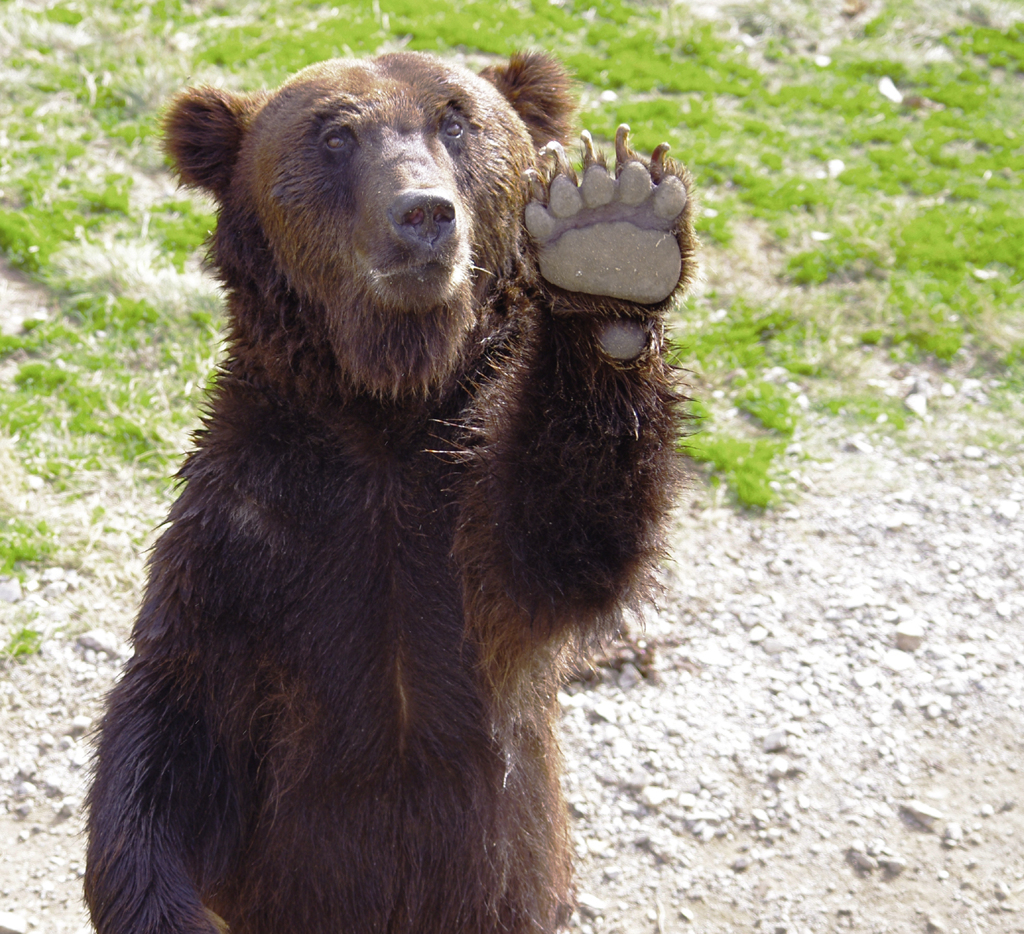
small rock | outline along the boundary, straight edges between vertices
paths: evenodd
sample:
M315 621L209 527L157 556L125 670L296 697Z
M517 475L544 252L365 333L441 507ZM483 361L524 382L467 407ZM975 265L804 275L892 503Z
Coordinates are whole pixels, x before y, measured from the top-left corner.
M879 93L893 103L900 104L903 102L903 95L895 85L890 77L884 76L879 80L878 87Z
M618 717L618 713L617 706L609 700L601 700L594 704L592 708L592 713L595 718L610 723L617 723Z
M1021 503L1013 500L1006 499L998 501L995 505L995 510L998 515L1009 521L1013 521L1020 515L1021 509Z
M21 781L13 788L15 799L21 799L33 797L37 792L37 787L32 781Z
M853 678L854 682L861 688L866 688L871 687L878 683L880 676L878 669L874 668L866 668L858 671L854 673Z
M900 672L905 671L914 666L915 662L913 657L909 652L899 649L889 649L883 657L882 662L885 667L895 672Z
M77 812L81 805L80 799L73 797L67 797L62 800L60 808L57 813L60 818L66 819L71 817Z
M58 580L50 583L45 586L42 591L43 597L48 600L58 599L68 591L68 583L63 580Z
M639 670L630 662L624 663L618 678L618 684L621 690L628 691L642 681L642 676Z
M647 806L653 808L657 808L666 802L673 800L677 797L677 792L671 789L666 788L654 785L649 785L643 788L640 796L643 803Z
M947 848L953 848L959 845L963 839L963 830L961 825L955 822L951 822L946 825L943 834L942 844Z
M917 513L907 510L897 510L886 514L881 517L881 524L886 528L892 530L896 530L917 525L920 520Z
M781 751L787 748L789 740L788 734L785 729L772 730L762 741L762 748L764 752L768 753Z
M924 637L924 627L918 620L909 619L900 623L896 629L896 642L899 649L905 652L912 652L920 648Z
M769 764L768 772L769 778L778 779L784 777L789 773L791 766L790 761L784 756L774 756Z
M119 642L113 634L105 630L95 629L78 636L77 643L86 649L105 653L113 658L119 656Z
M929 934L944 934L947 930L945 923L933 915L926 918L926 929Z
M864 852L851 848L848 854L850 862L864 871L870 872L878 868L878 861L873 857Z
M90 729L92 722L91 718L85 715L78 715L72 719L67 731L67 735L74 736L81 736Z
M919 392L911 392L904 400L905 407L919 417L923 418L927 413L927 396Z
M9 912L4 911L0 913L0 934L27 934L28 930L27 918L23 915L19 913Z
M932 830L936 822L944 819L944 815L936 809L918 800L912 800L905 802L902 806L903 810L927 829Z
M751 860L745 856L740 856L735 859L731 865L732 870L737 873L746 871L751 865Z
M903 872L907 866L907 861L903 858L895 855L883 854L877 857L878 865L891 875L897 875Z
M607 909L607 902L597 897L586 892L580 892L577 898L577 903L581 914L592 919L602 915Z
M16 774L22 779L31 781L38 774L38 767L35 761L31 759L26 759L16 763Z
M0 602L15 603L21 600L23 595L20 581L16 578L0 581Z
M621 776L610 784L617 785L621 785L622 787L632 791L640 792L650 784L650 774L642 768L638 767L627 775Z
M748 634L748 638L750 642L756 644L762 642L769 634L768 630L763 626L759 625L755 625Z
M963 448L962 455L965 459L972 460L981 460L985 455L985 451L980 447L973 445L968 445Z
M870 454L874 453L874 447L862 436L857 435L847 440L844 445L844 450L852 452L857 452L863 454Z
M692 922L694 920L695 916L694 912L684 905L677 910L680 918L688 922Z

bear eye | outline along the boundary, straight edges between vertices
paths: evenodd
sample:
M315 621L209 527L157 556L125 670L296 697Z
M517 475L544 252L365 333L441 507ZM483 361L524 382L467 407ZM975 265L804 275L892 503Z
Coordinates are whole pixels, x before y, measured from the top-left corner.
M349 149L354 141L353 133L347 128L338 128L327 131L322 138L322 145L328 150L333 153L339 153Z
M464 132L464 125L460 118L454 117L450 117L446 122L444 128L444 134L451 139L457 139L463 136Z

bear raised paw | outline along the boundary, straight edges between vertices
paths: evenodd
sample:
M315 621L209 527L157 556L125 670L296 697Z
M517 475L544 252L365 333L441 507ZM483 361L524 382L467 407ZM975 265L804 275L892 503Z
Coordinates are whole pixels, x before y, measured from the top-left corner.
M529 173L534 198L525 210L525 226L537 244L539 269L544 280L563 289L651 305L663 301L673 292L679 283L683 260L677 233L689 204L688 179L672 172L664 161L669 145L658 145L648 165L628 148L629 127L621 124L616 133L616 172L610 175L586 131L581 136L583 156L583 178L579 184L560 144L551 142L544 151L555 157L554 175L546 185L537 172Z

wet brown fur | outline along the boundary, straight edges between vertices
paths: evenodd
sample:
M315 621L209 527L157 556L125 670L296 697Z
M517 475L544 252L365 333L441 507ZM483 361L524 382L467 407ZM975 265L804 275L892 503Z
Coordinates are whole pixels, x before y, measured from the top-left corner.
M574 103L566 73L546 56L520 55L477 76L426 55L396 54L365 62L333 62L308 69L276 92L243 96L208 88L188 90L172 101L165 122L167 151L184 184L208 190L220 205L211 259L227 289L229 344L204 425L181 472L184 487L152 556L148 588L134 631L135 651L103 721L90 812L86 896L99 934L215 934L218 914L234 934L469 934L556 931L572 909L570 850L559 780L555 691L568 655L617 629L623 608L637 605L647 591L676 477L677 397L661 352L661 307L647 307L559 291L542 283L523 230L524 170L537 165L537 147L553 137L567 143ZM446 191L455 219L452 237L427 250L408 232L422 214L395 214L394 191ZM643 321L651 336L648 352L626 365L603 356L595 334L602 321L624 315ZM693 273L689 215L678 233L685 255L682 289Z

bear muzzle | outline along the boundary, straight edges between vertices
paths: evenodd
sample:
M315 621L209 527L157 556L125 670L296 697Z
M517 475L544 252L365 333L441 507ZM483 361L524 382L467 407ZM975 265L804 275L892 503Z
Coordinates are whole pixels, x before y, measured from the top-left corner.
M460 217L460 204L455 196L443 187L405 187L398 191L377 215L377 235L369 243L365 255L371 268L370 278L378 295L394 307L416 310L450 301L469 280L470 260L469 229Z

